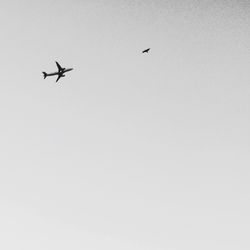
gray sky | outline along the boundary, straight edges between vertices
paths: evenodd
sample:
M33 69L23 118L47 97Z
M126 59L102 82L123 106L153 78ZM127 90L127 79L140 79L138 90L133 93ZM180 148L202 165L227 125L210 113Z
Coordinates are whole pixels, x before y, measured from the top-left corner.
M1 117L0 130L0 223L0 249L51 250L59 249L118 250L194 250L249 249L250 205L249 195L250 137L250 5L248 1L162 0L111 0L107 1L87 0L2 1L0 5L1 46L0 51L0 113ZM50 72L56 70L55 59L66 67L73 67L74 71L70 72L55 85L56 76L43 79L41 71ZM142 49L152 48L149 54L141 54Z

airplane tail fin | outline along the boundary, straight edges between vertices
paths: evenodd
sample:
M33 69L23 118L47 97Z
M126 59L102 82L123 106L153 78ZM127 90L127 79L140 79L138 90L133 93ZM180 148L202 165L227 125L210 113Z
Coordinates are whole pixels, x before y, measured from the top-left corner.
M46 76L47 78L47 73L46 72L42 72L45 80Z

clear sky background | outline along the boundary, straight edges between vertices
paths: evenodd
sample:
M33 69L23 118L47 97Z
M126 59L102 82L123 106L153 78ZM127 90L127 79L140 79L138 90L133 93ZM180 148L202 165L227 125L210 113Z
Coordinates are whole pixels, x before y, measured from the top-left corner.
M109 0L105 1L95 0L26 0L20 1L2 0L0 6L1 45L0 50L0 153L0 248L6 250L53 250L57 249L92 250L193 250L250 249L249 233L250 229L250 181L250 22L250 1L200 0ZM56 77L43 78L41 71L52 72L56 70L55 59L64 67L73 67L74 71L69 72L55 84ZM142 49L151 48L150 54L141 54Z

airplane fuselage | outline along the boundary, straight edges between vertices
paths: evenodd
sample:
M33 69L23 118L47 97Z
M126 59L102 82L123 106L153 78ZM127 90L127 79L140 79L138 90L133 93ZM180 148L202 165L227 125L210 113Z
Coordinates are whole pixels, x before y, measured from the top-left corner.
M51 73L47 73L47 76L62 75L65 73L70 71L74 69L73 68L69 68L67 69L66 69L59 71Z

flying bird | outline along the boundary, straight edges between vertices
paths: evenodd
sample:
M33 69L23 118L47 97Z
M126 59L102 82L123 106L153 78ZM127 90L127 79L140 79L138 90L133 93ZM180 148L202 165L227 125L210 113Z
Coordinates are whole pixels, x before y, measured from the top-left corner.
M56 82L62 77L65 77L64 73L65 75L65 73L70 71L74 69L72 68L65 68L61 67L59 63L57 61L56 63L58 70L57 72L50 73L42 72L44 77L44 79L48 76L52 76L56 75L58 76Z
M150 49L150 48L143 50L142 53L148 53Z

